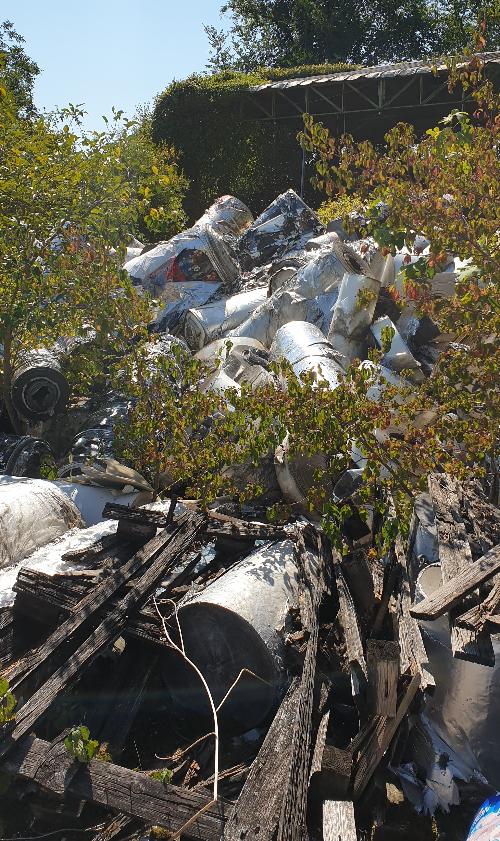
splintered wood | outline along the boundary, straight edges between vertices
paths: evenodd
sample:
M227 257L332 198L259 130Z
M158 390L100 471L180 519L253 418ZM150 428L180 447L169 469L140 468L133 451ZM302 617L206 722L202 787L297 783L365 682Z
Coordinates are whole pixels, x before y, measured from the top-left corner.
M423 562L412 553L415 528L407 551L400 535L380 556L373 536L371 549L352 541L348 555L335 554L324 534L302 520L281 528L212 511L202 514L191 500L174 522L175 497L169 513L107 505L103 516L119 520L117 531L88 548L67 554L65 561L86 566L50 576L39 570L21 569L15 586L16 604L0 612L0 659L17 702L15 719L0 728L0 768L66 802L90 801L108 811L92 841L105 841L158 824L172 837L218 841L301 841L310 836L328 841L354 841L364 832L368 814L373 827L383 785L396 758L411 748L423 691L432 692L435 685L417 620L433 620L449 613L454 656L493 665L490 633L500 630L500 518L471 491L442 474L429 477L443 584L414 605L415 579ZM285 540L291 541L299 591L296 603L285 606L283 624L283 680L276 688L276 709L255 732L255 742L224 737L232 746L225 763L214 771L213 733L192 710L182 710L183 724L193 715L193 734L174 743L172 753L162 759L158 778L117 764L117 760L143 768L135 738L143 704L156 714L160 678L163 716L170 700L164 685L171 686L172 652L153 601L155 591L173 606L168 633L183 635L176 625L177 608L244 558L257 541ZM98 656L120 648L126 651L102 682L103 706L92 713L99 737L108 746L114 761L76 762L63 745L66 731L46 728L49 712L92 679L105 661ZM15 626L34 613L39 636L15 655ZM171 727L154 723L152 757L161 762L155 734ZM216 775L223 795L212 803L208 789ZM174 774L175 785L162 783L162 770Z
M430 494L434 505L436 529L438 537L439 553L443 582L447 582L468 569L473 562L470 545L464 523L460 511L460 485L446 474L432 474L428 481ZM452 651L455 657L480 663L484 665L493 666L495 660L491 640L488 634L460 627L456 624L453 612L450 617Z

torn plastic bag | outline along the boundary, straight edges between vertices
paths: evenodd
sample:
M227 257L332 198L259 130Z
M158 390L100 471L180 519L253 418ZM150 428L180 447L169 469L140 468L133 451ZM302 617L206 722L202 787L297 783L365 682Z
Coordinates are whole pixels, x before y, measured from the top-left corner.
M216 706L227 696L220 712L220 722L234 733L244 732L260 724L278 702L286 685L285 646L283 636L289 608L298 602L298 573L294 543L290 539L259 548L202 591L181 605L178 612L186 654L198 667L206 679ZM186 668L180 658L168 652L165 656L163 670L165 685L176 707L186 713L210 717L210 710L204 689L192 669ZM240 681L231 689L243 670Z
M228 290L232 287L239 274L239 266L234 253L234 237L231 228L238 229L241 211L229 203L238 201L230 197L224 197L221 204L209 209L193 227L174 236L169 241L163 242L125 264L125 269L133 279L140 281L144 289L154 297L168 302L172 301L173 291L169 288L172 284L189 282L222 283Z
M271 346L276 331L282 326L290 321L307 320L308 301L338 286L345 272L351 270L352 265L360 267L363 263L346 244L336 241L326 253L322 250L262 304L255 310L253 314L236 329L229 332L229 336L244 336L258 339L267 347Z
M425 714L441 739L470 766L478 770L493 787L500 788L500 730L498 726L498 711L500 704L500 640L497 635L491 637L496 664L491 667L453 657L448 614L433 621L419 621L429 661L429 666L436 683L434 695L427 699ZM439 564L433 564L421 570L416 583L416 601L428 596L443 584Z
M221 284L212 282L197 281L193 282L183 282L169 283L165 288L161 306L157 310L154 321L148 327L149 331L160 333L175 330L180 325L185 314L189 309L204 305L213 298L217 297L221 290Z
M48 543L61 535L71 528L83 525L78 509L53 483L42 480L4 476L0 476L0 567L23 559L37 548Z
M364 358L365 354L366 338L373 318L380 289L380 281L365 275L347 273L343 276L328 333L328 340L334 349L340 353L345 360L345 367L356 358Z
M240 263L245 270L267 263L291 250L300 250L309 239L324 232L324 227L315 212L311 210L295 192L290 189L276 198L257 218L252 225L240 239L238 244Z
M6 474L12 476L34 478L46 478L50 473L55 474L56 468L54 455L48 443L40 439L29 436L19 436L0 433L0 474Z
M12 377L11 397L15 408L20 417L28 421L37 422L45 420L56 414L60 413L65 409L69 396L70 389L65 376L62 372L59 355L49 350L41 349L24 354Z
M193 350L198 350L215 338L220 335L239 326L256 308L267 299L267 288L264 287L235 295L228 298L223 298L196 309L191 309L186 313L184 325L184 335L189 346Z

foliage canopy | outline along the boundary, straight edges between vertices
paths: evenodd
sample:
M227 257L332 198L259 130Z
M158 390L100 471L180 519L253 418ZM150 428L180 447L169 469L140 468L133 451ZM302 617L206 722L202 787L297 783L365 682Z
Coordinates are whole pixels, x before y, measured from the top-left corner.
M185 181L178 173L174 155L167 148L157 148L119 112L115 112L105 131L79 135L70 126L81 119L81 112L72 107L58 115L28 119L19 116L14 96L5 88L0 100L0 297L2 304L0 315L0 374L4 401L15 429L21 428L10 399L12 376L25 351L51 346L60 337L69 338L95 331L100 349L148 321L148 304L137 295L126 273L120 269L129 237L146 229L172 234L184 221L181 202Z
M342 61L359 62L365 65L421 58L427 55L458 51L466 46L480 14L484 12L484 3L473 0L402 0L374 0L369 4L356 0L285 0L226 0L220 11L229 14L230 24L228 33L210 26L206 28L212 51L209 66L212 70L237 69L247 71L265 66L291 67L295 65ZM499 32L497 28L491 35L490 48L497 44Z

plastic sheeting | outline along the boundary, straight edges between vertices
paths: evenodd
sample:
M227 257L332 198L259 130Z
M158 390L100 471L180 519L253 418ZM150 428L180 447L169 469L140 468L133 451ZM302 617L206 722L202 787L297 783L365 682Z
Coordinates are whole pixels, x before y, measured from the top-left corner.
M194 350L199 350L217 336L237 327L261 304L267 299L267 288L261 288L237 294L228 298L224 298L196 309L192 308L186 313L184 325L184 335L190 347Z
M324 227L317 216L291 188L276 198L260 215L239 241L239 256L242 267L247 270L271 261L290 251L302 249L308 240L324 232Z
M243 203L233 197L227 196L221 198L209 209L193 227L178 234L126 263L124 267L131 277L141 282L145 290L166 302L172 301L175 290L171 289L172 284L200 282L207 283L221 283L229 289L239 274L239 266L234 252L235 235L243 230L251 219L250 212Z
M328 340L331 344L345 359L347 365L356 358L364 358L366 339L374 314L380 288L380 281L364 275L346 273L342 280L328 333Z
M321 294L337 288L345 272L349 270L351 261L358 265L356 254L343 243L336 240L328 251L321 251L293 276L287 281L248 318L237 328L229 332L229 336L251 337L261 341L266 347L270 347L277 330L285 324L291 321L314 320L310 317L313 311L319 320L323 321L324 315L317 300Z
M108 488L86 485L58 480L57 483L49 483L61 493L76 507L80 513L84 525L90 526L102 521L102 512L106 503L116 503L124 505L132 505L140 492L134 489L130 492L124 493Z
M338 385L343 369L334 350L326 338L316 326L307 322L299 321L292 321L280 328L276 334L270 352L270 361L278 361L283 358L288 361L297 377L306 372L313 372L318 379L326 380L331 389Z
M498 711L500 707L500 639L496 636L491 636L496 663L493 668L453 657L448 619L446 615L436 620L419 622L429 660L429 665L436 682L435 693L427 700L426 715L438 734L465 763L481 772L491 785L500 788L500 730L498 726ZM438 565L433 565L423 569L417 580L417 599L429 595L442 583Z
M25 558L35 550L62 535L69 529L83 524L78 508L60 489L52 483L41 480L0 476L0 568Z

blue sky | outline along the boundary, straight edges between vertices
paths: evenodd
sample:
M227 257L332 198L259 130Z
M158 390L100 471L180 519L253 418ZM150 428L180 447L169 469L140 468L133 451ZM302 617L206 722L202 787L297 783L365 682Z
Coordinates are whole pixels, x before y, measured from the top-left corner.
M204 70L208 57L208 44L203 25L210 24L220 27L219 10L223 0L101 0L85 0L81 3L70 0L2 0L0 7L0 20L11 19L15 28L26 39L25 50L43 69L36 83L35 100L40 109L84 102L87 112L86 127L103 129L101 115L109 114L113 105L133 116L137 106L149 102L174 78L183 78L192 72Z

